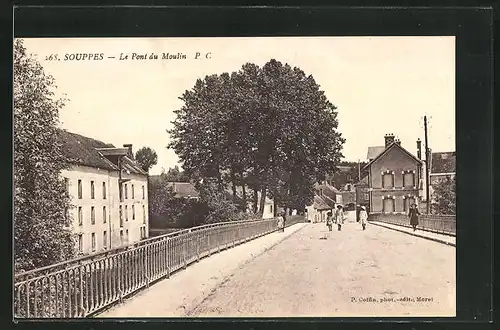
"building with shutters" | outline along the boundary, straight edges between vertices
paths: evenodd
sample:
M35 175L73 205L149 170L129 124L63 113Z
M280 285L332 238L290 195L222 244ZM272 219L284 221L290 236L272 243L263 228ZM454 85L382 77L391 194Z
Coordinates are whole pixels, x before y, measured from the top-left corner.
M421 144L419 139L417 142L417 158L412 154L401 146L401 142L395 138L393 134L387 134L385 137L385 146L369 147L367 156L369 163L362 169L368 172L367 180L368 204L370 213L407 213L410 205L414 203L418 204L421 199L424 187L423 176L423 171L424 165L421 159Z
M72 207L67 212L68 224L77 235L77 247L82 254L88 254L122 246L139 241L148 237L148 176L133 159L132 144L127 144L122 148L117 148L112 145L91 138L61 130L58 132L63 154L69 159L69 168L62 171L61 175L65 181L67 190L71 198Z

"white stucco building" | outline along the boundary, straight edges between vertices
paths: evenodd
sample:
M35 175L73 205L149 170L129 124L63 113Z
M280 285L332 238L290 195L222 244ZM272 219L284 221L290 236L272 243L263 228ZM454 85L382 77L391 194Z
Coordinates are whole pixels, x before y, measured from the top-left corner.
M77 245L80 252L84 254L93 253L139 241L148 236L148 217L147 174L133 161L132 145L124 145L124 148L116 148L112 145L76 134L65 131L60 132L63 153L70 159L70 168L61 173L65 180L67 189L71 198L72 207L67 212L71 221L70 225L77 236Z

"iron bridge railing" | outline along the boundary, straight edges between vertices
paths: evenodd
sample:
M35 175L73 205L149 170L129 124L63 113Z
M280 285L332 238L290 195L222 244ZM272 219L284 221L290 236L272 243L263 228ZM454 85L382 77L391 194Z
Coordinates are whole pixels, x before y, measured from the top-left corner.
M417 228L423 230L452 236L456 236L456 215L442 215L424 214L419 217L419 221ZM402 226L406 227L410 227L410 221L407 215L391 214L370 214L369 221L375 221L384 222L390 224Z
M270 233L277 230L277 218L260 220L229 222L205 225L158 236L125 246L37 269L15 275L14 284L14 318L76 318L89 317L158 280L163 278L167 278L174 272L184 268L188 265L212 254ZM289 216L286 222L287 227L304 220L304 216Z

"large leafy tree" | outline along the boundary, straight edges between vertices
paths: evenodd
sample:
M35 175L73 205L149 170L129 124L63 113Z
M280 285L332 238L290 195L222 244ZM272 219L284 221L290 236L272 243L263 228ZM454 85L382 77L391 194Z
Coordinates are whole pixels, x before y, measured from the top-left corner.
M303 207L312 199L312 189L303 189L303 184L310 188L315 181L323 179L326 173L332 172L342 156L340 152L344 141L336 129L338 125L336 107L329 102L312 76L308 76L301 70L272 59L261 68L251 63L245 64L238 72L213 75L198 80L192 90L185 92L181 98L185 105L176 111L177 117L170 132L172 140L169 146L178 154L186 171L196 173L203 178L215 178L222 190L227 182L232 186L233 196L236 196L236 186L241 185L245 207L247 194L244 188L248 185L253 191L253 211L259 210L262 215L265 198L270 195L282 207ZM259 190L262 198L258 208L256 195Z
M58 138L58 125L59 111L64 105L64 99L54 99L55 82L53 78L45 73L39 62L28 54L21 39L14 42L14 178L14 253L15 271L27 270L48 265L68 259L75 255L75 244L69 225L72 221L67 216L70 205L70 199L60 172L67 167L67 160L61 151L61 146Z
M144 171L147 172L155 165L157 164L157 155L155 151L149 147L143 147L137 151L135 157L136 160Z
M455 178L451 179L446 179L439 182L433 186L433 198L432 209L434 213L452 215L456 214L456 179Z

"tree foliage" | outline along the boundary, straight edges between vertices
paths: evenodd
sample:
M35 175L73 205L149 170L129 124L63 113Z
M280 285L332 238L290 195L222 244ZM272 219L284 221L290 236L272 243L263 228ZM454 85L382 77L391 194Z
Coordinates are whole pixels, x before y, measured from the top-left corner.
M155 165L157 164L157 156L156 152L152 149L148 147L143 147L137 151L135 157L136 160L144 171L147 172Z
M452 215L456 214L456 179L455 178L451 179L440 180L437 184L433 185L433 200L432 207L433 213L442 214Z
M61 146L58 137L59 110L64 106L64 99L54 99L55 82L53 78L45 73L39 62L27 53L22 41L18 39L14 44L14 176L14 251L15 271L26 270L41 267L65 260L75 255L75 242L69 225L71 221L67 216L71 201L60 173L67 165L67 160L61 151Z
M358 164L358 162L344 161L339 163L339 167L340 166L349 168L347 169L337 170L334 174L329 176L328 179L336 188L341 189L345 184L350 183L356 183L361 179L369 173L362 168L368 163L363 161ZM358 177L361 175L360 179Z
M200 199L190 199L177 196L172 187L168 175L164 173L150 180L149 189L149 198L150 224L152 228L165 228L169 227L186 228L210 223L230 221L244 218L244 214L238 210L237 206L222 192L217 188L217 184L206 182L195 184L200 194Z
M185 92L180 99L184 102L183 108L175 111L177 116L170 131L171 139L169 146L176 151L186 172L201 178L214 179L220 192L230 185L236 200L236 187L241 186L244 209L248 198L252 199L255 212L257 192L262 196L259 211L262 216L265 197L270 196L282 207L303 209L313 198L313 183L324 178L326 173L334 172L336 164L340 161L343 139L336 129L338 125L336 107L329 101L312 76L308 76L301 70L272 59L262 67L249 63L245 64L238 72L209 75L202 79L198 79L192 89ZM252 194L246 191L246 186L253 190Z

